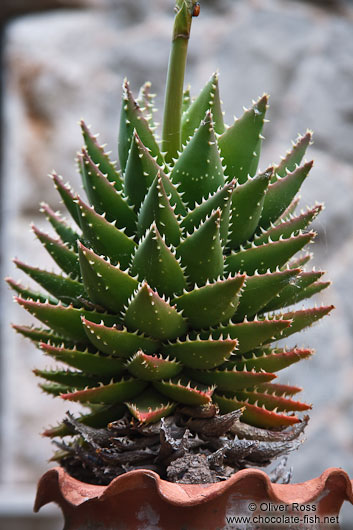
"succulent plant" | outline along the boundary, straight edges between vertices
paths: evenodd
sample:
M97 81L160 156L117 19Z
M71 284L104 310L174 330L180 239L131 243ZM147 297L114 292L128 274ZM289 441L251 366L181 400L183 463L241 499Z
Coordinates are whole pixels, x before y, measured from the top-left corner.
M53 182L76 225L75 229L45 203L40 207L57 234L55 238L33 227L34 233L64 273L49 272L15 260L16 265L50 294L37 293L9 279L10 286L18 293L16 301L46 327L14 326L17 331L34 341L45 354L70 367L64 370L35 370L35 374L46 381L39 386L48 393L90 408L75 421L98 429L126 414L141 424L155 423L182 407L197 411L218 408L223 415L239 409L242 422L261 429L285 428L300 421L295 413L311 407L292 398L301 389L273 382L277 372L312 354L310 349L277 345L279 341L307 327L330 312L333 306L298 309L291 306L318 293L329 284L320 280L322 272L303 270L311 254L295 255L313 241L315 233L307 228L323 207L319 204L296 215L297 193L312 167L312 162L301 163L312 137L310 132L299 138L279 163L260 173L258 167L268 96L264 95L229 126L224 125L216 73L212 76L196 99L191 100L189 90L183 91L185 62L192 15L198 15L198 4L189 0L178 0L168 75L162 142L156 141L151 86L146 82L135 101L128 83L124 80L118 149L120 170L83 121L81 125L85 145L77 159L87 200L82 199L54 173ZM71 433L66 422L46 431L47 436L62 436Z

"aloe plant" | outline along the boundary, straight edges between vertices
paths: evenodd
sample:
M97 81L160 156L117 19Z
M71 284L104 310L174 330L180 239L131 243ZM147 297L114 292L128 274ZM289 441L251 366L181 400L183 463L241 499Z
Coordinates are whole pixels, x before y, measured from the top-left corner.
M122 417L133 418L137 425L150 425L186 409L191 417L228 414L238 410L243 426L250 425L261 439L261 430L283 429L301 421L296 413L311 407L293 398L300 388L276 383L276 372L312 355L312 349L280 346L277 342L309 326L330 312L333 306L298 309L291 306L320 292L329 284L321 281L322 272L303 270L311 256L308 252L295 256L312 242L316 234L307 228L323 207L319 204L296 215L297 195L313 164L302 161L313 136L308 132L299 138L278 164L259 173L258 168L268 97L265 93L230 126L225 126L221 107L217 74L213 74L195 100L183 89L187 49L192 19L199 11L199 3L189 0L178 0L167 80L162 145L156 139L150 83L145 83L135 101L128 82L124 80L118 147L120 170L83 121L81 125L84 145L77 161L87 199L83 199L54 173L53 182L76 226L71 226L45 203L40 208L57 234L54 238L33 226L34 233L63 272L59 275L15 260L16 265L49 294L38 293L9 279L9 284L17 293L16 301L42 323L44 327L14 326L16 330L36 343L44 353L70 368L33 371L42 379L41 388L49 394L84 405L90 409L70 423L101 429ZM68 420L44 432L50 437L72 434Z

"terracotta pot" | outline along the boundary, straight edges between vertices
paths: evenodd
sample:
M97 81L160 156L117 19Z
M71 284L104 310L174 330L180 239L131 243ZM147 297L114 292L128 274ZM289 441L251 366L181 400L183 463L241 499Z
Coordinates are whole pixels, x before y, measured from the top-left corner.
M47 472L40 480L34 509L36 513L41 507L50 502L56 502L62 509L65 520L65 530L218 530L276 528L294 529L337 528L338 516L343 501L348 500L353 503L352 483L345 472L336 468L330 468L319 477L301 484L284 485L271 483L266 473L256 469L249 469L240 471L224 482L204 485L187 485L170 483L161 479L156 473L146 470L136 470L116 478L107 487L85 484L71 477L61 468L54 468ZM240 516L250 517L249 522L237 520L234 518Z

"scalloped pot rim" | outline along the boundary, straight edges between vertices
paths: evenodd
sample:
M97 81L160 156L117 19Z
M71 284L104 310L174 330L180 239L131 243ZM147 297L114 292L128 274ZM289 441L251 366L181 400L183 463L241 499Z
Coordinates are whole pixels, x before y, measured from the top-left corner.
M83 483L68 475L63 468L57 467L45 473L39 482L34 508L35 513L48 503L53 502L57 503L63 511L67 530L80 530L85 528L116 529L138 530L142 528L152 528L156 530L200 529L233 528L225 525L226 516L245 512L252 499L259 508L259 500L270 506L282 505L293 506L293 502L303 506L315 506L314 510L318 516L327 514L337 517L345 499L353 504L353 483L341 468L329 468L318 477L303 483L285 485L272 483L265 472L254 468L241 470L225 481L212 484L189 485L173 483L163 480L153 471L141 469L129 472L116 478L107 486L100 486ZM147 517L147 526L142 522Z

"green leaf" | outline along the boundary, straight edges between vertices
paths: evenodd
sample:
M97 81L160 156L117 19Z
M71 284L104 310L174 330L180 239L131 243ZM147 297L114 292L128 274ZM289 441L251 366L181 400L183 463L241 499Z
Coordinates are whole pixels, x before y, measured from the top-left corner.
M258 384L270 381L276 377L274 374L270 373L250 371L245 370L239 371L234 369L232 370L194 370L188 369L187 374L197 381L207 384L215 385L218 390L229 391L235 391L239 389L255 387Z
M210 327L229 320L236 310L239 298L240 290L244 282L245 276L236 276L215 282L199 288L195 286L189 291L178 297L173 301L181 312L182 311L190 326L195 329L206 329Z
M302 391L302 388L294 386L290 386L277 383L264 383L256 387L256 392L266 393L271 395L282 396L292 396Z
M230 338L238 340L238 346L237 353L242 354L252 350L263 344L271 339L272 343L272 337L276 337L278 339L282 338L283 331L291 326L291 320L277 319L272 320L261 320L247 321L237 324L231 323L224 326L220 326L217 330L212 332L212 336L217 339L221 336L229 336Z
M235 249L251 238L256 231L261 214L265 196L273 171L272 167L265 172L247 180L244 184L238 185L233 192L232 196L228 242L227 246L231 249Z
M84 284L87 292L90 298L93 302L102 306L115 313L119 314L138 286L138 282L127 273L123 271L117 266L112 265L102 258L98 256L92 251L80 244L79 247L79 255L81 271Z
M122 379L118 382L100 386L95 388L91 388L86 390L80 390L76 392L62 394L61 397L66 400L75 401L83 403L104 403L106 404L121 403L134 397L141 393L147 385L148 383L131 378L126 380Z
M234 410L237 410L245 406L246 408L242 416L242 421L259 428L267 429L285 427L298 423L300 421L295 415L288 416L284 414L278 414L273 411L268 411L267 409L250 404L244 401L237 400L236 397L230 398L216 394L214 398L218 405L222 414L226 414Z
M207 340L200 339L192 340L187 336L185 341L179 341L162 345L163 354L171 355L188 367L196 369L209 369L217 367L226 361L236 349L237 344L237 340L225 338L221 338L217 340L211 338Z
M205 405L211 402L214 389L211 387L207 388L197 383L194 383L184 378L174 378L173 380L157 382L154 382L153 385L159 392L176 402L192 406Z
M109 155L105 152L103 147L98 144L97 140L97 136L92 135L89 129L86 125L82 119L80 123L83 136L87 151L89 156L92 160L98 167L101 172L107 177L110 182L114 183L117 190L122 190L123 186L122 179L120 172L116 169L116 163L111 161Z
M268 103L268 96L264 95L255 103L251 109L245 111L242 117L236 120L232 126L227 129L218 140L222 158L224 159L225 166L225 173L230 181L235 177L240 184L246 182L249 176L254 176L257 168L261 146L261 135Z
M267 270L274 271L279 267L281 267L297 252L310 242L316 235L313 231L305 234L301 233L298 235L290 238L268 243L258 246L252 244L251 248L246 249L242 249L238 252L233 253L226 257L225 262L227 272L234 274L239 273L246 273L252 276L256 271L260 274L266 273Z
M91 353L86 350L85 351L81 351L75 348L73 349L68 349L64 347L57 347L44 343L40 343L40 347L44 352L57 360L77 369L81 370L86 373L104 377L112 377L121 375L125 370L124 362L117 358L99 355L98 353Z
M284 177L279 179L274 183L270 185L267 191L259 224L263 229L268 227L277 220L290 204L306 178L313 165L313 162L309 162L291 172Z
M190 208L194 208L196 203L201 203L203 199L208 197L210 193L216 192L219 187L224 184L224 179L221 159L219 153L213 126L211 114L208 112L195 133L181 153L174 166L171 175L171 179L174 184L178 185L178 190L182 195L183 200Z
M139 396L138 396L131 401L125 403L132 415L140 422L146 424L155 423L164 417L169 415L174 409L176 405L174 402L170 403L167 399L152 388L148 388Z
M287 220L271 226L267 231L262 231L262 234L254 238L254 243L256 246L273 241L278 241L280 238L287 239L293 235L297 235L302 230L306 229L309 225L317 216L321 211L324 206L320 204L296 217L291 217Z
M84 318L82 320L83 326L91 343L101 351L106 354L123 358L130 358L136 351L141 350L147 353L157 353L159 349L159 342L151 338L134 333L129 332L125 329L119 329L116 327L107 327L101 324L94 323Z
M85 290L83 284L70 278L66 278L63 276L24 264L18 260L14 260L14 262L18 268L27 274L42 287L56 298L68 304L72 303L75 305L82 305L79 301L81 297L85 298L86 296Z
M281 338L285 338L312 325L314 323L325 316L329 314L334 307L333 305L329 306L315 307L314 308L292 311L286 313L280 314L281 318L292 320L291 326L287 329L283 331L281 337L275 336L275 340Z
M159 165L163 165L163 159L156 141L147 121L144 116L140 108L132 96L127 80L125 80L123 86L123 97L120 121L120 128L118 148L120 163L122 170L125 171L134 131L135 129L145 147L150 151L151 156L156 158Z
M41 231L32 224L32 229L34 233L39 240L43 245L53 259L63 271L67 274L73 275L76 277L80 277L80 269L78 259L78 255L74 251L69 249L60 239L53 239L47 234Z
M36 369L32 371L35 375L50 381L66 387L80 388L84 388L87 386L93 386L98 384L98 380L97 377L88 375L82 372L78 372L67 370L68 371L51 370L53 371L40 370Z
M28 338L37 344L40 342L57 345L59 346L63 345L68 348L75 346L73 342L66 339L57 335L51 330L42 328L38 328L26 326L12 325L13 329L25 337Z
M275 167L275 173L277 177L285 177L288 172L293 172L296 168L301 162L304 156L306 151L312 140L312 131L308 131L304 136L299 136L296 142L293 146L291 150L287 152L286 156L282 159L279 165Z
M152 184L143 202L138 215L138 222L137 235L141 238L154 221L160 234L165 236L166 244L176 246L180 243L181 235L181 228L178 218L175 213L175 206L172 206L169 200L163 184L163 180L160 171ZM164 181L169 180L164 174Z
M66 386L66 385L55 383L42 383L38 385L44 392L52 396L59 396L62 394L71 390L71 388Z
M186 111L187 111L191 104L191 96L190 92L191 88L189 84L186 89L184 91L183 95L182 112L183 116ZM203 114L204 116L204 113Z
M176 257L174 251L168 247L158 231L154 222L145 238L141 241L133 258L130 272L133 276L137 275L140 281L146 280L153 289L157 290L160 295L164 295L168 297L181 292L186 288L186 280L182 269L179 262Z
M25 287L19 282L15 281L12 279L7 277L5 280L10 287L22 298L28 300L26 299L37 301L43 303L49 302L54 305L58 303L58 300L49 296L33 290L27 287Z
M82 231L85 238L96 253L110 258L115 264L119 263L123 269L127 268L130 262L133 251L136 245L132 238L128 237L124 232L116 228L114 223L110 223L102 216L96 213L93 209L89 207L79 198L77 201Z
M257 314L262 308L288 285L299 273L301 269L288 269L288 270L251 276L247 277L245 283L236 312L234 314L233 321L240 322L246 317L250 318Z
M76 205L76 195L68 184L64 184L62 177L58 176L56 173L52 173L51 178L53 179L55 188L56 188L60 195L62 200L68 211L78 226L80 226L80 221Z
M184 334L187 329L186 322L180 313L166 301L162 298L144 282L141 287L129 304L125 313L124 322L129 331L137 331L145 333L156 339L163 340L173 339Z
M151 83L147 80L141 87L136 101L148 123L153 132L156 127L153 118L153 112L155 111L154 107L154 103L155 95L151 93Z
M214 73L197 98L190 104L190 92L189 90L184 93L184 99L182 123L182 144L185 144L189 137L193 135L196 128L198 128L207 111L211 111L213 117L215 130L218 134L222 134L224 130L223 116L219 94L218 79L218 72Z
M165 359L161 356L152 355L152 356L139 351L130 359L126 365L129 372L138 379L145 381L158 381L162 379L174 377L182 370L182 365L174 360Z
M222 275L224 262L222 245L220 235L220 224L221 214L220 210L216 210L205 222L190 235L183 240L177 249L177 255L181 258L182 264L186 269L185 273L189 284L205 285L207 281L212 281L216 280L218 276Z
M265 393L242 391L238 392L236 396L238 400L242 401L262 407L263 405L267 410L290 411L303 411L311 409L310 405L297 401L292 400L277 396L275 394L271 395Z
M110 182L93 162L85 149L80 156L82 171L84 177L86 194L97 213L101 214L105 214L106 219L111 222L116 221L116 226L121 229L126 227L126 233L131 236L135 234L137 221L137 216L131 207L127 204L126 200L121 191L117 191L113 183Z
M78 342L87 343L87 338L81 323L81 317L83 316L93 321L100 322L102 319L106 325L113 325L116 321L116 317L114 316L87 310L74 308L72 306L64 307L60 305L53 305L46 303L40 303L22 299L17 297L16 300L21 306L38 319L53 329L53 331L62 336Z
M258 350L242 357L239 361L235 361L235 366L237 370L242 370L245 368L248 370L264 370L268 372L276 372L285 368L303 359L306 359L313 355L313 350L295 348L288 351L285 349L272 349Z
M40 211L45 214L46 217L52 226L59 236L62 241L71 247L76 250L77 245L77 241L80 236L67 224L63 218L61 218L58 212L54 212L45 202L41 202L41 206Z

